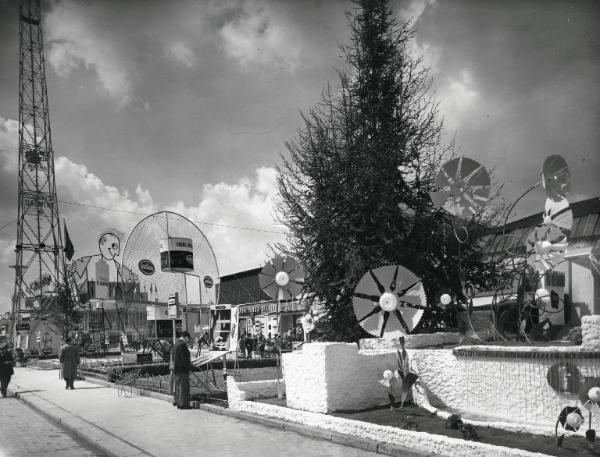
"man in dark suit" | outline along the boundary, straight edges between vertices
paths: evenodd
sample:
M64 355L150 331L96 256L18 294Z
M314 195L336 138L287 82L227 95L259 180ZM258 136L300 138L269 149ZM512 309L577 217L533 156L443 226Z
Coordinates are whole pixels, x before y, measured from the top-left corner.
M11 378L14 373L13 367L15 363L14 359L8 347L8 341L3 338L0 341L0 389L2 397L7 397L7 388L10 382Z
M71 338L67 336L64 340L66 342L59 348L59 360L62 365L62 375L66 384L65 389L74 389L74 381L77 375L78 366L80 362L79 354L77 348L72 343Z
M183 331L173 347L172 354L172 362L175 386L174 393L174 401L178 409L190 409L190 390L189 373L192 369L191 359L188 345L191 339L190 335L187 331Z

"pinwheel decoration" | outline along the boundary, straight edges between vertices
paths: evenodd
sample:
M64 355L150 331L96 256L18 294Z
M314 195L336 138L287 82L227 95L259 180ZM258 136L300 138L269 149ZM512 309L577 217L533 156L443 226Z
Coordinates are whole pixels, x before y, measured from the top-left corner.
M555 427L555 433L557 446L561 448L564 437L564 434L558 437L558 425L560 424L564 430L569 431L577 431L585 421L582 414L580 409L577 407L572 407L566 406L561 412L558 417Z
M426 298L422 282L416 275L409 270L399 265L387 265L368 271L360 280L353 293L353 306L355 315L359 323L364 330L376 337L389 339L398 338L411 332L419 322L426 306Z
M442 207L452 214L462 218L469 218L480 211L483 205L488 202L490 193L490 178L488 173L482 165L476 161L465 157L459 157L446 162L442 167L437 177L436 184L438 191L429 193L433 203L436 208Z
M304 277L304 272L302 267L295 258L289 257L276 256L266 263L259 275L259 283L262 290L271 297L279 300L286 299L294 299L299 295L302 289Z
M568 245L566 236L558 227L551 225L539 226L532 230L528 236L526 241L528 256L528 263L534 267L539 272L544 272L552 269L557 265L564 260L564 255Z
M545 159L542 168L542 184L546 192L547 197L556 200L558 200L565 197L569 190L570 186L570 172L567 164L564 158L558 155L551 155Z
M548 198L545 204L545 208L543 218L544 225L552 225L564 230L570 231L573 225L573 214L568 201L563 197L556 199Z

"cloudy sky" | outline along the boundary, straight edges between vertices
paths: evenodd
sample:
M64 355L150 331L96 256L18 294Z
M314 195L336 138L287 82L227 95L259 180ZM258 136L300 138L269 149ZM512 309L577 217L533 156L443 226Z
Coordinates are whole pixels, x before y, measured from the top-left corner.
M317 102L326 83L336 84L336 68L344 67L339 45L348 42L349 30L344 12L353 8L349 1L301 0L197 0L55 0L43 3L46 67L61 218L65 217L78 255L93 254L100 230L112 226L127 234L143 215L166 209L177 211L195 221L213 245L222 275L260 266L269 255L268 244L281 240L283 229L275 225L272 204L277 159L301 123L299 113ZM396 15L414 19L417 32L412 52L422 55L430 68L448 136L456 135L457 151L492 168L498 181L504 183L504 198L510 200L536 182L545 156L561 153L567 160L574 178L570 196L572 202L600 195L599 111L600 101L600 4L596 1L391 1ZM0 271L0 312L8 309L14 275L13 265L17 215L18 15L14 0L0 0ZM517 207L519 216L543 209L543 190L537 189Z

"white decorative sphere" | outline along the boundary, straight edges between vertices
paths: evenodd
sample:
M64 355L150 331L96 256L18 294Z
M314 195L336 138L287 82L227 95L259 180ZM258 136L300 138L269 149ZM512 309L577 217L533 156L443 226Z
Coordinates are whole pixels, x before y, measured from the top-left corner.
M580 426L585 422L584 418L578 412L574 411L572 412L566 416L566 424L572 427L576 430L578 430Z
M442 294L440 298L441 303L445 306L449 304L451 301L452 300L450 295L448 294Z
M588 392L588 396L590 400L596 403L600 403L600 387L591 387Z
M541 302L545 305L546 305L550 304L551 296L550 292L546 289L544 288L540 288L536 290L535 295L535 300Z
M383 372L383 376L384 380L391 380L393 376L393 372L390 370L386 370Z

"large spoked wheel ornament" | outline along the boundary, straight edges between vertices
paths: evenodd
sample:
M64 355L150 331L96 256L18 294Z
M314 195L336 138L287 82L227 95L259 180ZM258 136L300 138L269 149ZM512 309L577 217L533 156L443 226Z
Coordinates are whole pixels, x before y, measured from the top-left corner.
M267 262L259 274L259 283L262 290L272 298L281 300L286 299L295 299L301 292L304 279L304 271L302 267L296 259L291 257L276 256Z
M490 190L490 177L484 166L476 161L465 157L461 157L450 160L443 165L438 175L436 182L437 191L429 193L435 208L443 208L455 216L467 219L478 213L489 200Z
M557 227L552 225L539 226L533 229L528 236L526 243L528 255L528 264L534 267L537 271L542 273L551 270L564 260L564 255L568 246L566 235Z
M546 192L547 197L556 200L564 198L569 191L570 187L570 172L567 164L564 158L558 155L552 155L545 158L542 168L542 184Z
M399 265L389 265L370 270L361 278L353 293L353 304L354 312L358 322L365 331L378 338L395 339L410 333L418 324L426 307L426 297L421 279L409 270Z

